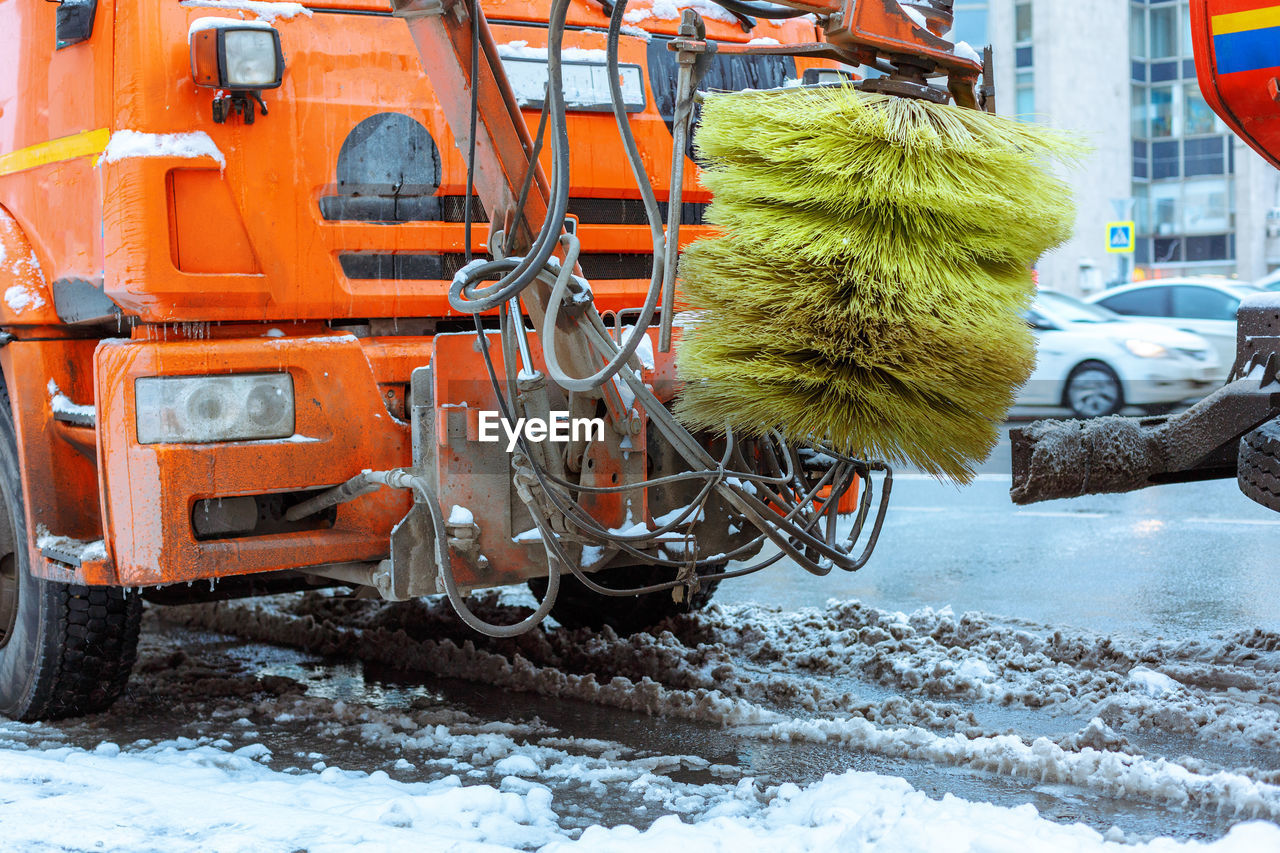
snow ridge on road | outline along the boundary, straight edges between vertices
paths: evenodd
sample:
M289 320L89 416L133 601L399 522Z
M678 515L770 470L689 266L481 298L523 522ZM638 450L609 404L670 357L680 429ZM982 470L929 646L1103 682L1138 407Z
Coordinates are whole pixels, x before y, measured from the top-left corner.
M1277 654L1271 637L1254 635L1167 646L1157 642L1128 646L1095 638L998 623L978 613L957 617L948 610L890 613L849 601L786 614L755 606L716 607L671 623L671 631L620 639L611 632L551 631L499 642L450 632L445 605L433 601L389 608L314 595L303 603L208 606L191 611L190 618L203 627L542 695L576 699L639 712L752 728L758 738L838 742L871 753L1084 788L1095 794L1243 817L1280 818L1277 768L1244 766L1215 758L1213 752L1169 758L1161 750L1168 735L1189 733L1242 752L1280 745L1275 705L1259 698L1275 694ZM997 725L1022 720L1018 708L1054 711L1074 727L1038 736ZM1137 668L1156 673L1165 667L1181 675L1180 687L1152 696L1145 679L1130 677ZM894 696L867 701L848 686L859 683L892 689ZM1211 690L1209 672L1227 669L1230 689ZM491 617L505 609L491 602ZM505 608L513 619L521 609Z
M146 635L135 686L111 715L55 725L0 724L0 838L17 849L200 850L389 849L424 846L450 850L639 851L671 846L724 851L969 851L974 845L1019 850L1212 850L1219 853L1280 849L1273 687L1278 667L1276 638L1259 631L1182 644L1113 642L975 614L925 610L906 615L844 602L788 614L761 607L718 607L670 622L654 636L549 629L506 641L476 637L438 599L391 605L322 593L160 611L190 627ZM423 687L378 699L378 686L355 702L323 695L343 681L341 661L465 680L497 695L531 694L555 717L578 702L666 718L654 730L685 726L668 744L698 744L717 731L732 739L702 756L571 735L527 713L498 720L476 718ZM1027 804L1013 808L925 794L897 776L914 766L955 768L981 790L985 777L1099 808L1091 829L1064 812L1055 823ZM761 783L732 762L735 750L803 750L808 743L849 758L878 755L893 775L848 771L792 785L784 776ZM1136 809L1212 830L1212 843L1135 835L1109 825L1106 818ZM293 653L193 632L191 626L331 656L314 683L276 661ZM530 610L509 598L480 597L475 606L486 619L515 621ZM162 711L159 744L147 719Z

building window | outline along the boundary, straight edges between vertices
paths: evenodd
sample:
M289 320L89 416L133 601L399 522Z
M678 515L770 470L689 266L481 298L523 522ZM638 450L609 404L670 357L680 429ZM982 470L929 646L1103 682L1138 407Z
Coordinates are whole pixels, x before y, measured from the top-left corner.
M1172 137L1174 131L1173 110L1173 87L1153 87L1150 91L1150 134L1152 138Z
M1031 3L1027 2L1015 4L1015 44L1031 43L1033 39L1033 24Z
M1026 71L1019 71L1016 76L1016 102L1015 109L1017 117L1029 120L1035 112L1034 73Z
M1190 82L1184 85L1184 136L1196 136L1212 134L1218 132L1216 117L1205 101L1196 83Z
M1201 178L1184 182L1182 186L1182 228L1185 233L1200 234L1228 231L1233 225L1230 207L1228 184L1221 178Z
M1165 236L1177 233L1180 225L1178 210L1181 193L1178 183L1170 183L1152 184L1149 190L1150 197L1151 233L1161 236Z
M1168 82L1179 79L1179 63L1176 60L1172 61L1150 63L1149 82L1156 83Z
M1130 31L1130 48L1131 58L1138 59L1147 57L1147 48L1145 18L1145 10L1140 6L1131 6Z
M1232 259L1230 235L1225 234L1218 235L1196 236L1186 238L1185 253L1187 262L1197 262Z
M1181 49L1182 56L1194 56L1194 51L1193 38L1190 23L1190 15L1188 3L1184 2L1180 4L1180 29L1181 35L1180 39Z
M1225 137L1211 137L1202 139L1189 139L1184 142L1184 174L1189 177L1227 174Z
M1154 243L1154 263L1159 264L1176 263L1182 261L1182 238L1155 238Z
M1132 189L1132 195L1134 203L1133 212L1137 234L1151 233L1149 201L1148 193L1149 189L1147 184L1135 184Z
M1150 30L1150 59L1172 58L1179 56L1178 25L1178 6L1170 5L1153 7L1149 12Z
M1133 177L1136 179L1146 179L1150 177L1149 170L1149 146L1147 142L1140 140L1134 140L1133 145Z
M1145 87L1134 86L1132 90L1131 101L1131 135L1135 140L1146 139L1148 135L1146 122L1147 116L1147 91Z
M1152 172L1151 176L1153 180L1162 180L1180 177L1181 171L1180 142L1174 141L1154 142L1151 147L1152 153Z
M1151 245L1152 241L1149 239L1141 238L1136 241L1134 263L1140 266L1149 265L1151 262Z
M1015 80L1015 115L1022 120L1032 121L1037 108L1035 103L1033 30L1032 8L1030 2L1020 2L1015 5L1015 66L1017 70Z

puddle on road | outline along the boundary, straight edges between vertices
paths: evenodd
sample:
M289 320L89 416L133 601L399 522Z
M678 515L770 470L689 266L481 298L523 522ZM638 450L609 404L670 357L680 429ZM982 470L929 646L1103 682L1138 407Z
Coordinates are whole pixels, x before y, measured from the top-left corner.
M1069 785L1044 785L987 772L893 759L829 743L781 742L758 737L748 728L726 728L703 722L642 715L584 702L510 692L483 684L415 675L351 661L325 659L303 652L152 622L144 636L144 661L129 694L113 713L39 727L45 736L90 749L105 740L126 745L185 737L228 740L231 749L260 742L272 750L271 768L288 772L308 772L328 766L367 772L381 770L400 781L430 781L456 773L467 783L514 789L538 783L552 788L562 828L572 831L596 824L646 826L667 813L693 820L744 778L754 779L759 792L787 781L806 786L828 774L855 770L899 777L934 799L947 795L1009 807L1030 803L1048 820L1083 823L1103 833L1114 825L1131 837L1167 836L1208 840L1225 834L1234 821L1201 812L1187 812L1112 798ZM459 713L478 727L489 721L515 725L513 740L595 760L613 744L617 754L608 761L619 768L650 768L653 784L635 784L643 769L607 778L554 778L542 773L520 781L495 770L495 762L450 752L449 740L411 752L392 741L362 736L360 724L336 715L305 718L263 711L262 695L250 695L255 686L271 685L277 708L287 709L288 694L384 711L414 710ZM985 724L1031 734L1049 734L1078 729L1077 719L974 703ZM184 682L175 695L164 688L166 655L171 653ZM873 700L895 694L881 686L845 683ZM230 715L245 708L247 718Z
M1234 822L1198 812L1182 812L1146 803L1118 800L1070 785L1043 785L986 772L888 758L828 743L787 743L759 738L746 728L724 728L703 722L646 716L587 703L511 692L477 683L420 676L356 662L325 661L302 652L219 638L220 652L248 668L257 677L285 677L301 683L309 696L387 710L439 707L463 711L478 722L496 720L555 729L551 736L613 742L625 748L624 760L671 756L697 756L708 765L664 767L659 774L679 785L731 785L748 776L764 787L790 782L804 786L828 774L856 770L900 777L933 798L946 794L1011 807L1029 803L1047 818L1066 823L1081 822L1103 833L1113 825L1130 835L1205 839L1223 836ZM629 789L629 783L583 785L551 783L566 828L627 823L644 827L671 810L659 809ZM317 748L312 722L264 723L256 736L281 756L272 765L287 766L286 756L323 752L327 764L369 771L392 766L400 754L341 737ZM985 724L1036 735L1074 731L1082 721L1066 716L974 703ZM446 774L424 761L420 771L390 771L398 779L423 782ZM468 781L501 785L503 776L479 765L466 773ZM877 685L857 684L869 699L888 698L893 692ZM527 740L535 745L542 739L535 734ZM694 816L697 808L677 813Z
M554 700L531 694L514 694L469 682L430 678L424 685L420 676L352 663L313 668L315 695L387 708L405 707L406 702L428 695L477 718L546 723L565 736L613 741L628 747L636 757L696 755L717 766L735 767L736 775L715 774L704 768L665 771L671 781L695 784L730 784L749 776L765 787L790 782L803 786L848 769L899 777L933 798L949 795L1009 807L1030 803L1046 818L1065 823L1081 822L1103 833L1114 825L1129 835L1211 839L1226 834L1233 822L1206 815L1180 812L1143 803L1120 801L1067 785L1037 785L995 774L896 760L834 745L771 741L752 736L749 729L724 728L694 721L650 717L576 701ZM609 797L556 790L557 802L575 806L589 823L649 825L660 813L637 815L623 806L628 798L612 791ZM1035 714L1027 709L985 708L991 715L1026 733ZM1076 731L1080 720L1044 713L1033 735ZM334 760L345 767L361 766L361 753L354 751ZM287 666L263 671L303 679ZM887 696L892 692L876 687Z

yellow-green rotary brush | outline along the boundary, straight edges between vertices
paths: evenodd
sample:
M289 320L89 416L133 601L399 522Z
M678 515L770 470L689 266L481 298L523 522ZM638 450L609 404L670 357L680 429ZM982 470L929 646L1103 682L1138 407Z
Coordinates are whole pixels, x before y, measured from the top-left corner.
M1058 132L972 110L859 92L847 87L708 95L694 144L706 164L702 179L715 195L707 217L721 232L690 247L680 259L682 302L702 314L698 322L686 327L677 362L685 386L676 413L687 426L756 436L775 429L791 440L824 442L849 455L911 463L933 474L964 482L996 443L996 429L1034 365L1034 340L1021 315L1035 293L1029 270L1041 254L1068 238L1075 215L1070 190L1051 169L1082 154L1078 142Z

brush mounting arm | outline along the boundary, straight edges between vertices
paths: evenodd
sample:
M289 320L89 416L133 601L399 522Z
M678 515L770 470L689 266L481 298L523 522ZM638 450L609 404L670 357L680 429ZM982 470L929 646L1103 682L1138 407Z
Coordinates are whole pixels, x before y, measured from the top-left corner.
M793 45L765 46L737 45L719 45L720 52L800 55L832 59L851 64L884 68L889 73L886 82L878 90L889 94L939 101L950 95L962 107L979 108L978 79L984 70L984 63L954 53L955 44L942 37L952 28L952 0L778 0L777 4L815 15L824 31L825 45ZM947 91L928 86L926 79L940 76L948 77Z

